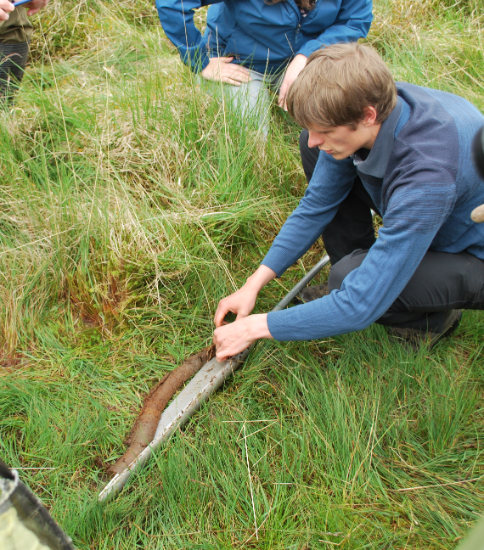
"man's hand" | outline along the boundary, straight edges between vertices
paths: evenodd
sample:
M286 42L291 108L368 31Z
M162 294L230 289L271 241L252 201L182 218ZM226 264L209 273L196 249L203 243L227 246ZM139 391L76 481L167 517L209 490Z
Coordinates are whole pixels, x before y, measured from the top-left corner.
M289 65L287 69L279 92L278 105L286 111L287 111L286 101L286 97L290 86L296 79L305 66L306 65L307 57L301 54L297 54Z
M213 341L217 349L217 361L222 361L242 351L259 338L272 338L267 325L267 314L249 315L254 308L258 293L267 283L276 277L276 273L266 265L261 265L248 279L242 288L219 302L214 321L217 328L214 332ZM237 317L235 322L228 324L224 323L224 319L228 312L236 313Z
M49 3L49 0L33 0L27 4L24 5L29 8L27 12L27 16L31 16L36 14Z
M0 0L0 21L5 21L9 19L9 13L13 11L15 8L12 3L8 0Z
M216 355L217 361L221 362L243 351L255 341L262 338L272 339L272 335L269 331L267 321L267 314L259 314L249 316L217 328L214 332L213 341L216 347Z
M221 300L218 305L214 320L215 326L220 328L224 323L224 319L227 313L231 312L237 315L236 321L248 316L254 308L258 293L267 283L276 277L276 273L271 269L266 266L261 265L247 280L244 286L236 292Z
M230 312L235 313L237 316L236 320L238 320L248 316L254 308L258 293L256 289L251 288L246 284L241 289L221 300L218 305L215 316L214 321L216 327L220 327L224 325L224 317Z
M208 80L224 82L235 86L239 86L243 83L248 83L251 79L248 69L237 64L230 63L233 61L233 57L214 57L210 59L209 63L201 72L202 77ZM41 0L33 0L37 2Z

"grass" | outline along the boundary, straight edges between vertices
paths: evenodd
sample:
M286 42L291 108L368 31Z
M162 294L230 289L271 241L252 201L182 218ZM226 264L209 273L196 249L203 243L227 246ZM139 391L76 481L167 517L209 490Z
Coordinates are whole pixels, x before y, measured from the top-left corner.
M382 326L320 342L261 343L240 372L156 456L116 500L100 505L95 497L105 482L103 467L122 455L125 439L147 391L162 375L211 340L213 314L219 299L241 285L263 256L285 218L295 206L305 186L297 150L298 129L275 108L270 139L264 145L250 128L242 128L219 103L199 89L197 81L180 63L161 30L154 7L149 2L83 3L53 1L36 22L31 65L13 110L1 112L0 139L2 184L0 220L0 452L49 508L80 549L263 548L271 549L454 548L480 515L484 493L483 343L484 319L481 312L466 312L460 330L434 350L413 355L388 339ZM378 0L369 41L383 54L398 79L459 93L483 109L483 13L478 2L444 3L428 0ZM256 311L267 311L322 255L320 243L262 294Z

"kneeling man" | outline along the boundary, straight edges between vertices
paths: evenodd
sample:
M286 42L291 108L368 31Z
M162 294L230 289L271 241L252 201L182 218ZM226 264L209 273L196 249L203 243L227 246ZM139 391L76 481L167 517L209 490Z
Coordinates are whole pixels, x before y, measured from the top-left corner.
M305 130L301 135L301 152L305 171L310 182L304 197L283 226L260 266L240 290L220 301L215 318L216 329L214 335L218 361L239 353L258 338L272 338L282 341L319 339L363 329L375 322L390 327L394 334L414 342L423 341L433 344L437 339L455 329L461 318L461 309L484 309L484 225L475 224L470 216L473 209L484 202L484 187L471 160L472 139L484 122L482 114L462 97L405 83L395 83L389 70L376 52L369 47L353 43L330 46L311 55L305 68L290 89L287 100L289 113ZM307 303L275 313L250 315L260 290L300 258L322 234L332 265L326 292L307 293ZM371 209L381 215L383 222L376 239L373 231ZM237 314L236 322L224 325L224 317L230 311Z

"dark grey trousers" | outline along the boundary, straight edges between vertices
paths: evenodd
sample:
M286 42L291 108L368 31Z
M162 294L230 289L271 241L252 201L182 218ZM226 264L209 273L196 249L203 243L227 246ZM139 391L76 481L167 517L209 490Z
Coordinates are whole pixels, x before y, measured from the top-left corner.
M406 287L388 310L377 322L387 326L442 332L445 312L450 309L484 309L484 261L466 252L454 254L428 251ZM329 291L340 288L345 277L353 270L360 266L368 251L375 241L371 210L378 211L360 180L356 178L352 191L341 205L336 215L323 232L322 237L332 265L328 283ZM304 171L309 182L315 167L319 152L317 148L311 150L307 144L308 132L304 129L300 137L300 148Z
M23 77L28 57L29 47L29 42L15 43L9 44L0 43L0 97L4 97L11 101L15 93L18 89L21 81Z

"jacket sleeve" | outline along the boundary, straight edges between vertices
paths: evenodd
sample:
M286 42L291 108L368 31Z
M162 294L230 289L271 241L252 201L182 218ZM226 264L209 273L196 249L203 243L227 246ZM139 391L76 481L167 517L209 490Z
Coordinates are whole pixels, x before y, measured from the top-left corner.
M308 250L321 234L336 213L339 205L350 192L357 172L351 159L335 161L329 154L320 153L313 176L305 194L298 206L282 227L262 263L273 270L279 276Z
M382 316L396 299L408 283L429 248L436 234L452 210L455 199L455 185L450 177L436 182L435 178L443 175L439 167L429 166L426 171L419 170L418 186L400 185L392 195L383 219L384 225L379 231L378 238L359 267L348 274L339 290L335 290L329 295L303 305L268 314L268 327L273 337L278 340L306 340L319 339L364 329ZM411 171L404 176L412 177Z
M209 63L209 58L207 50L201 34L194 24L194 10L209 4L219 3L223 0L156 0L155 2L161 24L166 35L179 51L182 61L194 71L198 72L204 69Z
M323 33L318 38L308 41L299 49L298 54L302 54L308 57L312 53L322 47L342 42L353 42L359 39L367 36L373 18L372 7L372 0L343 0L339 13L334 23L325 29Z

